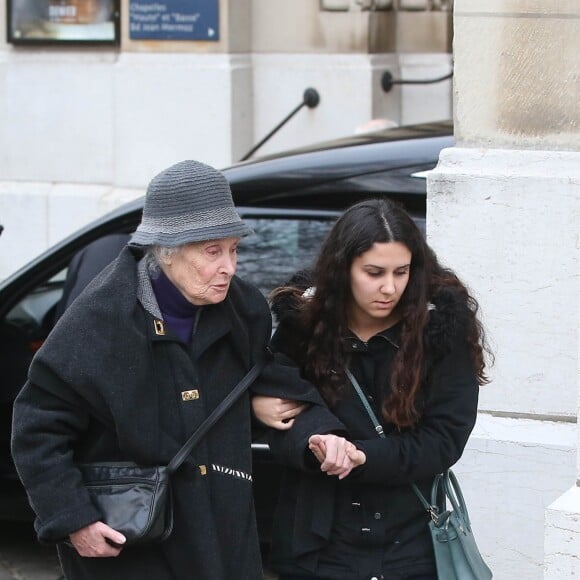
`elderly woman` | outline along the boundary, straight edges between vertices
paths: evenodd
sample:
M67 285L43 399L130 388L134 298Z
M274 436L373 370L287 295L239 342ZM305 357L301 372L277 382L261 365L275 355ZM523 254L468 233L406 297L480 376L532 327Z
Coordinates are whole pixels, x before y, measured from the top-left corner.
M40 541L55 543L67 579L257 579L263 577L252 497L251 470L251 416L247 393L213 427L172 478L174 529L163 543L123 547L125 536L106 525L84 486L77 464L101 461L131 461L143 465L166 465L194 430L224 398L259 358L265 355L272 328L268 304L256 288L235 277L237 244L252 231L236 213L227 181L219 171L195 161L183 161L158 174L149 185L141 224L120 256L94 280L64 314L31 365L28 381L15 402L12 455L37 517L35 525ZM318 404L321 398L295 371L271 361L253 387L256 393L283 397ZM296 402L290 415L304 404Z

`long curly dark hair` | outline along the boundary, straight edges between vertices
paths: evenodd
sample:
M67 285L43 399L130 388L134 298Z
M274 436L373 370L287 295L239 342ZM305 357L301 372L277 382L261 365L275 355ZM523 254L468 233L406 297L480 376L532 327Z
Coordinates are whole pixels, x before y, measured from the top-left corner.
M350 276L351 266L356 258L371 248L374 243L399 242L405 245L412 254L409 281L397 307L401 316L400 345L393 362L390 380L391 392L384 402L382 410L383 416L400 429L414 425L420 420L420 412L417 407L417 398L426 375L426 360L424 332L429 319L429 302L442 289L452 289L465 302L467 314L467 340L479 384L488 382L485 372L485 351L491 354L486 346L483 328L477 317L478 304L454 273L440 265L435 254L427 244L422 233L404 209L392 202L381 198L358 203L346 210L330 231L320 251L314 272L315 293L307 300L301 300L301 326L305 331L303 341L299 348L303 374L316 385L327 402L333 407L342 397L346 380L345 371L348 361L345 338L348 334L348 310L352 300ZM298 293L297 289L285 288L280 291Z

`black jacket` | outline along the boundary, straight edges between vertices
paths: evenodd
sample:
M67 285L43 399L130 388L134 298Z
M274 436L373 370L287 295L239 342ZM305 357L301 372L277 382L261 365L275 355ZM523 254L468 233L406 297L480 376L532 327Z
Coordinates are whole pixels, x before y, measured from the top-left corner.
M291 574L315 574L320 577L347 580L360 580L382 575L390 580L422 574L434 574L434 563L426 513L409 484L414 481L428 497L434 475L452 466L460 457L476 420L478 384L465 339L466 305L454 291L447 290L432 298L434 305L425 335L427 351L427 376L421 395L422 418L416 428L399 431L383 419L382 423L388 438L380 440L358 396L350 384L346 386L345 396L334 411L346 434L368 456L365 465L356 469L343 482L320 473L306 447L308 436L325 431L319 424L317 406L300 415L291 431L272 434L271 446L278 458L288 466L275 519L271 562L275 570ZM397 348L399 327L396 326L375 336L366 344L353 336L348 339L351 370L366 393L377 417L381 418L381 403L390 390L389 379L392 361ZM284 303L273 305L281 321L272 343L275 349L296 357L298 338L301 332L292 304Z
M62 317L32 363L28 381L15 402L12 447L15 463L37 517L35 525L41 542L59 542L59 552L67 579L139 580L262 578L261 563L254 511L251 478L251 424L248 394L241 398L212 429L172 479L175 521L174 533L163 544L125 548L117 558L83 558L60 542L72 532L101 518L83 486L75 463L127 460L146 465L166 464L200 423L236 385L258 357L264 357L271 330L271 319L267 303L257 289L234 277L225 302L203 307L190 348L170 333L156 334L155 319L137 299L138 276L135 258L127 248L87 288ZM286 397L291 392L311 403L321 402L318 393L292 370L271 362L253 388L258 392ZM200 399L184 401L181 392L197 388ZM207 475L203 475L199 465L207 465Z

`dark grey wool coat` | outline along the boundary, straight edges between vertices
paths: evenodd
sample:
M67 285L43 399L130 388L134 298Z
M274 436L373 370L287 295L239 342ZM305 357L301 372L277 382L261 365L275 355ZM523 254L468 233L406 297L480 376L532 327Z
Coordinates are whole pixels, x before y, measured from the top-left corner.
M35 525L40 541L56 543L67 579L146 580L187 579L218 580L263 578L253 503L251 476L251 418L248 393L212 429L172 479L175 517L174 534L163 543L124 549L118 558L83 558L63 543L70 533L101 518L83 486L75 463L125 460L147 465L166 464L200 423L265 352L271 331L271 318L266 301L254 287L234 277L226 300L218 305L203 306L191 348L170 334L155 335L154 318L137 299L137 260L127 248L115 262L104 271L68 309L33 360L28 381L15 402L12 449L15 462L37 516ZM255 392L321 403L317 392L295 372L271 361L253 388ZM201 396L197 400L183 401L181 392L196 388ZM205 476L199 466L208 466Z

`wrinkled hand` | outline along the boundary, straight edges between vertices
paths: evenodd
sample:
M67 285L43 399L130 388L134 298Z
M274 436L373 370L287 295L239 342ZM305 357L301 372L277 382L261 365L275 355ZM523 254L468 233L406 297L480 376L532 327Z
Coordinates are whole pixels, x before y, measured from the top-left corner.
M115 557L119 555L126 540L125 536L102 522L95 522L70 534L70 541L81 557ZM118 547L108 542L120 545Z
M329 475L336 475L339 479L343 479L349 475L354 468L364 464L366 461L366 455L361 451L351 442L342 437L330 434L324 435L317 434L309 437L309 447L315 456L321 463L321 470Z
M252 397L252 406L256 418L266 426L280 430L286 430L290 428L294 422L294 418L307 408L309 405L303 402L258 395Z

